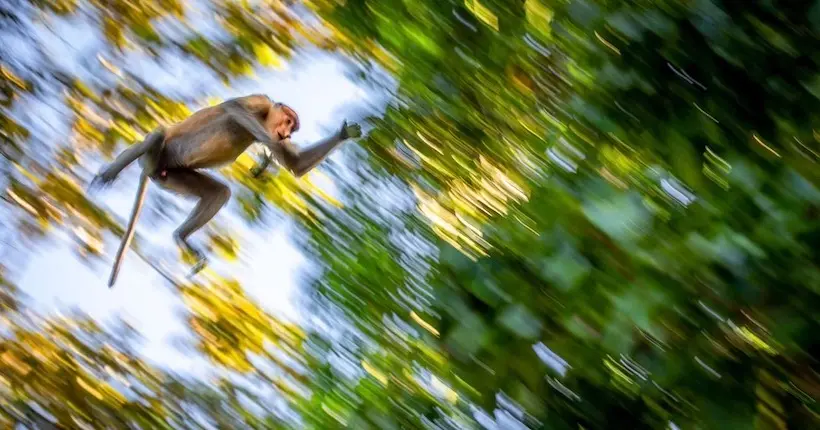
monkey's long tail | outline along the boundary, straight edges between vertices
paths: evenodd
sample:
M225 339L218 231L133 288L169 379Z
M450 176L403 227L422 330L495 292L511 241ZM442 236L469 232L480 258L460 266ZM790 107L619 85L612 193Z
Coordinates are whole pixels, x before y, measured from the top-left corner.
M141 212L145 197L149 178L146 174L142 173L140 177L138 188L134 204L130 216L127 227L116 255L108 284L109 288L113 287L123 261L125 252L128 248L134 236L136 222Z

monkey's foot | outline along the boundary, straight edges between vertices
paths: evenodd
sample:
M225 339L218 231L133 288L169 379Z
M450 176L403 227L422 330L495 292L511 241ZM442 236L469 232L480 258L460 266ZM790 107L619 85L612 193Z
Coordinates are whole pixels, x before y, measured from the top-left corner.
M207 259L203 258L195 263L190 272L188 276L190 278L194 276L202 270L207 266Z
M188 275L188 279L194 276L201 271L206 267L208 263L208 259L204 253L196 248L190 247L185 254L186 254L187 259L191 259L194 261L191 270Z
M195 275L205 268L208 264L208 260L204 252L191 246L183 246L181 248L183 255L183 261L186 262L192 263L192 268L188 276L189 278Z

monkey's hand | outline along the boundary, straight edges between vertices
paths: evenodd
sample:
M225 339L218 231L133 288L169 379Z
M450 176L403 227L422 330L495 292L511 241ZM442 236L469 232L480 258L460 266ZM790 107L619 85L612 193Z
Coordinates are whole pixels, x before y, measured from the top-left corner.
M262 157L261 161L257 163L257 165L251 168L250 171L251 175L255 178L257 178L263 174L268 168L272 161L273 153L267 154Z
M103 169L102 171L94 176L88 187L89 191L93 191L109 186L116 178L116 174L109 173L108 169Z
M261 166L255 166L250 169L250 172L253 178L259 178L268 170L266 167L259 165ZM270 169L274 175L278 172L279 169L278 166L274 166L274 167Z
M357 138L362 135L361 128L360 124L354 123L348 124L346 120L345 120L342 125L341 129L339 134L342 140L353 138Z
M265 171L268 166L270 162L270 158L267 156L265 156L254 166L250 170L251 175L255 178L258 178Z

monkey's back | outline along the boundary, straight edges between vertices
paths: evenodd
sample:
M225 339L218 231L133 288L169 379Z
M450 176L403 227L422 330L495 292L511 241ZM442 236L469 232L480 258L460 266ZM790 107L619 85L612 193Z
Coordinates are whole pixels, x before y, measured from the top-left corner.
M207 123L224 112L221 105L217 105L204 108L197 111L185 119L167 128L165 134L167 142L177 137L195 132L202 128L202 125Z
M166 164L168 168L185 167L194 169L220 166L233 161L253 143L253 138L250 134L234 123L221 104L199 110L184 120L168 128L165 134Z

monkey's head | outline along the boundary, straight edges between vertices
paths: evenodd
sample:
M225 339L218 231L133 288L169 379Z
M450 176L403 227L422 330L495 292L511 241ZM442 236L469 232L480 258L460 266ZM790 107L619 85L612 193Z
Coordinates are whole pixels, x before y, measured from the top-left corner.
M267 126L272 138L281 141L285 140L290 138L292 133L298 132L300 126L298 114L290 107L281 103L276 103L267 118Z

